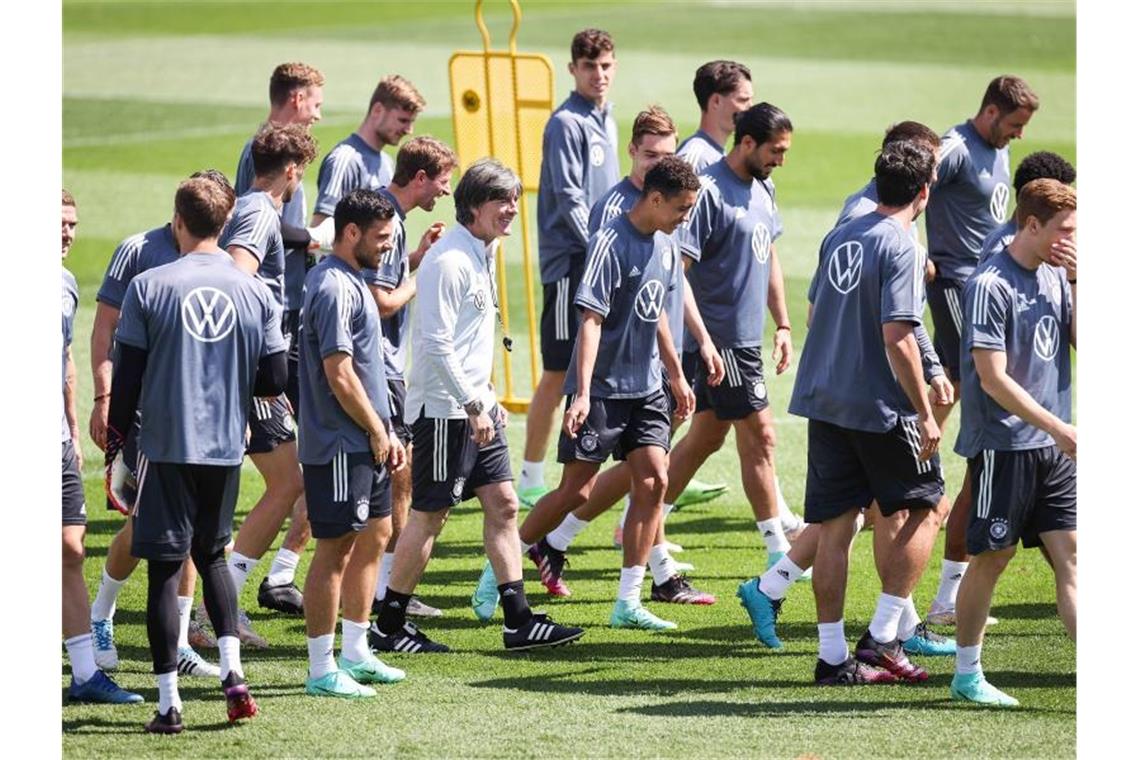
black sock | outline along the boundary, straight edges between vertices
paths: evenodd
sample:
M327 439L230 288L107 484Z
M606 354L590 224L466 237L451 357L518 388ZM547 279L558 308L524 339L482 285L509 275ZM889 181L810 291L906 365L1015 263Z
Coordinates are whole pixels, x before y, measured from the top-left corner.
M383 601L383 605L377 619L377 625L381 633L388 635L395 633L403 626L406 620L406 611L412 595L399 593L389 588Z
M159 674L168 673L177 670L177 649L179 620L177 602L177 589L180 577L181 561L149 560L147 565L148 589L146 624L154 673Z
M530 620L533 615L529 607L525 594L523 580L498 585L498 589L504 614L505 625L509 628L516 629Z

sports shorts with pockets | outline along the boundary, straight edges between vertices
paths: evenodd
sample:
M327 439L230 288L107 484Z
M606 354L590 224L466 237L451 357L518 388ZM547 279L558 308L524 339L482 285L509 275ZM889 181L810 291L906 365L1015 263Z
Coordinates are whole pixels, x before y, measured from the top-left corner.
M672 406L670 396L664 389L658 389L646 397L613 399L591 398L589 414L577 432L577 438L570 438L564 431L560 433L558 445L558 461L564 464L575 461L602 463L612 455L615 461L624 461L633 450L646 446L658 446L666 451L670 451ZM567 398L566 405L568 409L573 396Z
M223 550L230 540L240 481L241 465L210 465L152 462L140 455L138 466L138 494L132 515L133 527L131 554L142 559L175 561L185 559L195 548L212 555Z
M392 427L400 442L406 446L412 439L412 431L405 419L406 397L406 386L404 380L389 376L388 380L390 419Z
M303 476L309 521L314 538L337 538L351 532L359 532L366 527L368 520L386 517L391 514L391 493L389 476L386 465L375 465L371 452L340 452L327 464L304 466Z
M1025 548L1042 546L1041 533L1057 530L1076 531L1076 466L1074 460L1063 454L1054 444L1046 447L1018 451L984 450L968 461L971 484L972 511L967 531L967 549L970 554L1000 550L1014 545L1020 540Z
M584 269L584 260L572 262L568 275L554 282L543 284L543 306L540 324L540 341L543 369L547 371L566 372L570 366L579 323L579 315L575 300Z
M762 347L751 347L720 349L725 368L725 377L717 387L708 385L708 369L703 362L697 361L695 384L693 388L696 399L696 413L712 409L719 420L736 420L746 418L749 414L767 409L769 402L763 367Z
M81 475L73 441L67 440L62 442L62 525L86 525L87 519L85 500Z
M470 424L467 419L451 419L433 418L422 416L412 424L414 453L412 459L412 509L427 512L433 512L452 507L475 496L475 489L486 485L513 480L505 431L501 422L495 421L495 435L489 443L480 447L472 440ZM501 412L495 408L491 412L492 419L496 419Z
M296 440L296 429L289 402L285 394L272 398L253 398L248 418L250 433L250 439L246 449L246 454L259 454L271 452L280 444Z
M950 380L956 382L960 380L960 349L961 345L963 284L953 280L938 277L927 285L927 297L934 326L933 342L939 360Z

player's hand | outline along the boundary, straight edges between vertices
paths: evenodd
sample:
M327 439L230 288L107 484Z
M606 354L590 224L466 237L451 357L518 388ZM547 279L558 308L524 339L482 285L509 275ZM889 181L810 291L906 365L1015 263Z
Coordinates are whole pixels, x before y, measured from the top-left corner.
M777 375L781 374L788 369L792 360L794 352L791 335L791 331L787 329L777 329L774 335L774 349L772 357L773 361L776 362L776 371Z
M75 457L76 457L78 469L81 474L83 469L83 457L79 432L77 429L73 429L71 433Z
M919 418L920 446L920 451L919 456L922 461L928 460L936 454L941 440L941 431L933 415Z
M94 402L89 424L89 432L93 441L101 451L106 449L106 441L109 407L109 396L106 396Z
M368 437L374 463L377 464L384 464L388 462L391 445L391 441L385 428L381 427L376 431L370 433Z
M442 235L445 230L446 226L442 221L436 221L422 234L419 246L409 257L409 265L412 270L417 269L427 251Z
M928 257L925 266L925 279L926 283L930 283L935 279L937 272L934 262Z
M1075 461L1076 457L1076 427L1070 424L1062 422L1051 434L1061 452Z
M509 423L509 414L502 404L497 404L494 410L495 414L494 420L505 430Z
M1049 263L1058 266L1063 267L1066 271L1067 280L1075 281L1077 276L1076 242L1072 239L1064 239L1052 245L1049 252Z
M577 432L588 417L590 409L590 400L588 395L577 394L564 414L563 431L572 439L577 439Z
M695 396L686 379L682 376L677 378L670 377L670 388L674 397L676 405L673 415L678 419L683 421L689 418L692 414L695 408Z
M471 438L480 448L494 440L495 432L494 424L488 412L483 410L479 415L475 416L468 415L469 424L472 431Z
M398 472L406 467L408 462L408 451L400 441L395 436L390 437L391 443L388 454L387 465L389 472L394 473Z
M948 406L954 403L954 391L953 384L947 379L945 375L939 375L932 378L930 382L930 391L929 396L932 405L943 406Z
M319 224L306 229L310 237L309 251L331 251L335 236L335 221L333 217L328 217Z
M716 387L722 382L725 375L725 369L723 359L711 341L706 341L706 343L700 346L700 356L706 367L708 385L712 387Z

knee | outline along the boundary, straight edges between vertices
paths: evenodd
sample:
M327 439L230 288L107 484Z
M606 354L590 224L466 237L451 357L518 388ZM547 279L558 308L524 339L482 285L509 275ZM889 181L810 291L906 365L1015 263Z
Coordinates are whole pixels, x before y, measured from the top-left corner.
M62 565L64 570L82 570L83 565L85 558L85 552L82 540L76 537L65 536L62 542Z
M758 435L758 439L757 443L760 450L768 460L773 460L777 442L777 435L775 426L772 422L768 422L761 425Z
M652 468L653 470L634 479L633 488L638 491L641 495L648 496L652 499L659 500L663 498L668 485L668 476L667 471L664 466Z
M994 551L986 551L974 556L971 561L967 576L972 572L978 571L995 577L1003 572L1016 552L1016 546L1012 546L1005 549Z
M696 455L700 458L706 458L714 454L722 448L727 436L727 429L716 428L716 429L705 430L693 438L693 444Z
M519 502L515 493L512 490L509 494L505 495L498 505L496 510L498 521L503 524L508 524L517 520L519 509ZM581 503L585 503L585 498L583 498Z

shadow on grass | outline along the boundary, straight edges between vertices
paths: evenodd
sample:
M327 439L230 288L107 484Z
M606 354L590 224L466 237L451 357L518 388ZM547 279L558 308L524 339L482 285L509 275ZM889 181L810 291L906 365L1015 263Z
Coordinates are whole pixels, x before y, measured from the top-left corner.
M886 710L895 711L905 715L916 711L983 710L988 708L956 702L948 698L935 701L831 700L826 696L836 694L836 690L825 690L821 689L820 700L796 700L776 702L734 702L710 700L690 700L652 705L619 708L614 712L655 717L761 717L794 716L798 718L817 716L832 716L846 714L871 713ZM1015 711L1017 715L1032 714L1057 714L1065 711L1021 706ZM894 686L866 687L873 690L906 688ZM996 711L1004 708L989 708ZM795 686L805 686L802 682Z
M1047 619L1058 619L1057 610L1055 604L1041 603L1012 603L993 606L990 614L999 619L1026 619L1030 620Z
M748 679L716 679L602 678L590 681L590 674L611 672L600 667L566 673L529 677L511 677L472 682L468 685L476 688L503 689L517 691L622 697L641 695L671 695L716 692L720 693L760 687L777 688L797 688L805 686L804 681Z
M82 735L102 735L113 734L118 736L135 733L144 734L143 725L153 717L154 704L147 710L139 710L135 719L110 720L99 718L85 718L62 721L62 729L65 734ZM225 720L213 723L200 724L194 721L193 714L187 720L184 716L185 732L191 733L241 730L241 724L231 724ZM161 735L156 735L156 741L163 741Z

